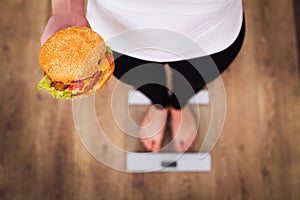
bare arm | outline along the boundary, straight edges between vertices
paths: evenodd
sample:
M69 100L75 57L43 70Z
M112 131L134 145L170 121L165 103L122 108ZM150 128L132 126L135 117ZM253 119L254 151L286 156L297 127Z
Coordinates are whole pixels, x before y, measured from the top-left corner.
M41 38L41 45L43 45L46 40L52 35L56 32L62 29L72 26L83 26L90 27L90 26L86 18L85 5L85 0L52 0L52 15L49 20L45 28Z
M72 16L81 15L85 15L84 0L52 0L52 11L53 15L67 15Z

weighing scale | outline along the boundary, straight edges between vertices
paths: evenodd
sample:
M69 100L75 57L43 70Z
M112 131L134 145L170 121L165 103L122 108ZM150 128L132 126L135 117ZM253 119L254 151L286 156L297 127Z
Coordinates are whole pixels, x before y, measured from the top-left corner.
M194 106L201 109L201 118L200 129L201 135L205 137L200 139L195 139L195 143L200 142L196 150L192 148L192 152L177 153L167 147L173 147L172 141L166 145L164 143L159 153L146 152L136 133L139 128L138 123L133 123L128 112L130 107L142 117L144 113L139 111L141 106L146 108L150 106L150 102L148 98L138 91L124 88L120 83L119 89L113 90L112 99L110 106L106 104L107 111L103 113L112 112L112 116L106 116L100 115L104 121L98 120L96 112L96 102L100 102L100 110L103 109L103 102L99 99L95 100L95 94L84 98L73 100L73 116L75 126L82 143L89 152L99 161L103 164L119 171L135 173L146 172L209 172L212 168L212 160L210 152L217 141L222 130L224 124L226 109L225 93L223 89L213 90L202 90L189 100L190 107ZM126 141L127 149L116 145L109 139L108 135L113 134L114 130L122 134ZM117 121L120 119L127 119L126 123L135 127L131 129L124 130ZM108 121L104 122L111 117L115 120L113 124L106 126ZM140 147L140 149L128 149L132 147ZM130 143L133 139L136 143ZM213 84L220 84L215 81ZM208 88L213 86L208 84ZM206 122L209 127L205 127ZM127 110L125 109L127 103Z
M188 152L184 153L165 152L151 153L144 153L128 152L126 156L126 170L129 172L142 172L153 171L154 168L158 172L207 172L211 171L211 156L209 153L205 153L199 154L199 152L195 153ZM145 105L150 105L151 101L142 93L136 90L130 90L128 93L128 103L130 106ZM189 105L197 105L201 104L204 105L209 104L210 99L208 90L202 90L192 97L189 101Z

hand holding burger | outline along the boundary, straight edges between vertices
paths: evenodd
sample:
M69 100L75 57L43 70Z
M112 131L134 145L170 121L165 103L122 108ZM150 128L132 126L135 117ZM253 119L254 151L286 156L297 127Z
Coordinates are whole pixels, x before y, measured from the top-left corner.
M53 97L62 98L74 98L86 96L95 92L102 88L111 76L114 69L114 64L112 52L109 47L107 47L101 36L89 28L85 27L75 26L58 31L45 42L40 51L39 61L41 69L44 71L45 75L42 80L38 83L37 87L40 89L44 89L51 93Z

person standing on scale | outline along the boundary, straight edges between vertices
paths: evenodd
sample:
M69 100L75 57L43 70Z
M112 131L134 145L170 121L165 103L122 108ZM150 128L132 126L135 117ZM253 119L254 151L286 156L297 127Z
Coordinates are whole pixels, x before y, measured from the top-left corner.
M243 11L242 0L154 0L150 1L144 0L88 0L86 11L84 0L52 0L52 14L44 30L41 40L42 44L53 34L57 31L72 26L89 26L103 37L105 41L132 30L165 30L182 35L201 47L206 54L186 54L184 59L173 53L167 52L159 48L151 49L145 48L130 52L122 52L123 46L111 46L116 58L114 76L126 83L134 86L151 100L152 104L143 119L139 132L141 141L147 150L157 153L161 148L161 144L165 133L167 113L171 115L171 123L172 133L175 150L179 152L186 151L192 144L197 134L197 127L191 111L187 104L189 99L203 88L208 82L212 81L228 68L239 52L243 43L245 32L245 22ZM169 34L153 35L137 31L138 35L125 43L131 43L141 47L170 40ZM166 75L164 68L165 63L176 73L172 73L173 89L171 95L165 85ZM188 53L189 46L182 41L171 41L174 48L184 47ZM213 66L207 63L208 57L214 61ZM212 68L216 66L219 72L215 73ZM205 79L199 72L205 72ZM142 81L147 84L141 85Z

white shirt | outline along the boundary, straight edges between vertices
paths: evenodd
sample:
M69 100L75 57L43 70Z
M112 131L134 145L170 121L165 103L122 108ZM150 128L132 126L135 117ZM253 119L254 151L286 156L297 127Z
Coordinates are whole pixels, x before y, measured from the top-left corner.
M102 36L107 44L114 50L140 59L163 62L180 60L212 54L223 50L232 44L237 37L241 28L243 15L242 0L89 0L87 8L87 17L92 28Z

